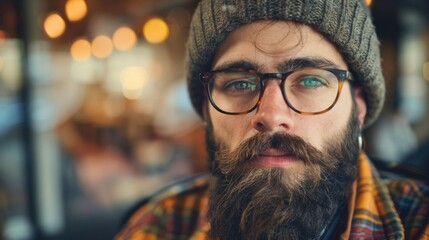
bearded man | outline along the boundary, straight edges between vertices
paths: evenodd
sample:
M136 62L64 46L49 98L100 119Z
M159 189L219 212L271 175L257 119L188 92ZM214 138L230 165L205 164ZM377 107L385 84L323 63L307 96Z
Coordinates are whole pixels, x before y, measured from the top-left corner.
M385 90L380 66L379 43L367 8L361 0L258 0L201 0L195 12L191 24L187 51L189 93L194 107L206 123L207 147L211 174L197 176L177 184L152 198L150 202L136 210L122 231L117 235L117 239L424 239L429 239L429 192L427 183L407 179L399 180L382 180L362 149L361 131L375 121L383 105Z

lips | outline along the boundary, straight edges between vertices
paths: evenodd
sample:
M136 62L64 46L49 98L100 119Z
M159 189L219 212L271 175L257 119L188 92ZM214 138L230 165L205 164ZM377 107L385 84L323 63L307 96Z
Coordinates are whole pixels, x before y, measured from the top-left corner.
M271 148L263 151L258 154L259 156L270 157L276 157L287 156L291 156L292 154L287 153L281 150L273 148Z
M286 152L279 149L271 148L265 150L260 152L253 160L253 163L260 167L273 168L277 167L286 168L298 162L299 161L296 156L296 155L289 153Z

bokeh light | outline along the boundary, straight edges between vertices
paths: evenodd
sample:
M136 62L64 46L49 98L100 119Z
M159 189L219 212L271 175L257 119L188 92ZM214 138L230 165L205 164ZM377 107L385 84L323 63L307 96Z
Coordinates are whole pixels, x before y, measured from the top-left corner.
M143 34L146 40L150 43L156 44L164 42L168 37L169 35L169 28L166 22L163 20L159 18L152 18L145 23L143 27Z
M65 10L67 18L71 21L78 21L82 19L86 16L87 12L87 5L85 1L83 0L67 0L65 7Z
M112 52L113 48L113 44L110 38L106 36L102 35L97 37L92 41L91 47L92 51L92 52L94 56L101 59L104 58L108 57Z
M89 41L85 39L77 39L72 45L70 49L70 53L72 57L75 61L81 62L87 60L91 55L91 45Z
M125 67L121 72L121 76L120 76L122 88L123 95L128 99L133 100L139 99L141 97L143 89L147 83L148 79L148 73L146 69L142 67Z
M367 6L371 6L373 2L373 0L365 0L365 2Z
M429 62L426 62L423 67L423 75L425 80L429 81Z
M123 51L124 51L128 50L135 46L137 42L137 38L136 34L131 28L127 27L122 27L118 29L114 32L113 39L113 43L116 49Z
M50 13L52 14L48 15L44 22L44 29L49 38L57 38L59 37L65 32L66 26L64 19L58 14L56 13Z

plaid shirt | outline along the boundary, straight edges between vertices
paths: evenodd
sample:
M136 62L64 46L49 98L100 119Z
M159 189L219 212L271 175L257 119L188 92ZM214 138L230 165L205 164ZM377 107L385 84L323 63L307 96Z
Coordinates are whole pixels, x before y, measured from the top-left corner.
M349 200L348 209L343 216L330 239L415 239L429 239L429 182L406 179L381 179L370 163L365 154L361 154L358 161L359 175L353 186L352 195ZM174 185L156 196L149 202L135 211L125 226L116 236L116 240L129 239L135 240L140 239L150 240L161 239L190 239L195 240L208 239L209 225L206 218L208 199L208 174L194 177L190 180L184 181Z

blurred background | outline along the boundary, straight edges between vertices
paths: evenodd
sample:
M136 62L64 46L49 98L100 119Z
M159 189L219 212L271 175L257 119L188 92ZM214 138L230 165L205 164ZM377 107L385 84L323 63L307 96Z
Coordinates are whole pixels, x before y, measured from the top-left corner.
M39 239L111 239L127 209L139 200L177 179L204 171L206 167L203 125L192 109L186 90L184 66L184 54L189 22L198 0L0 0L0 239L14 240ZM384 110L379 121L365 132L365 147L369 154L393 166L405 162L419 169L427 168L429 164L429 95L429 0L374 0L366 2L371 8L381 43L383 69L387 87L387 97Z

